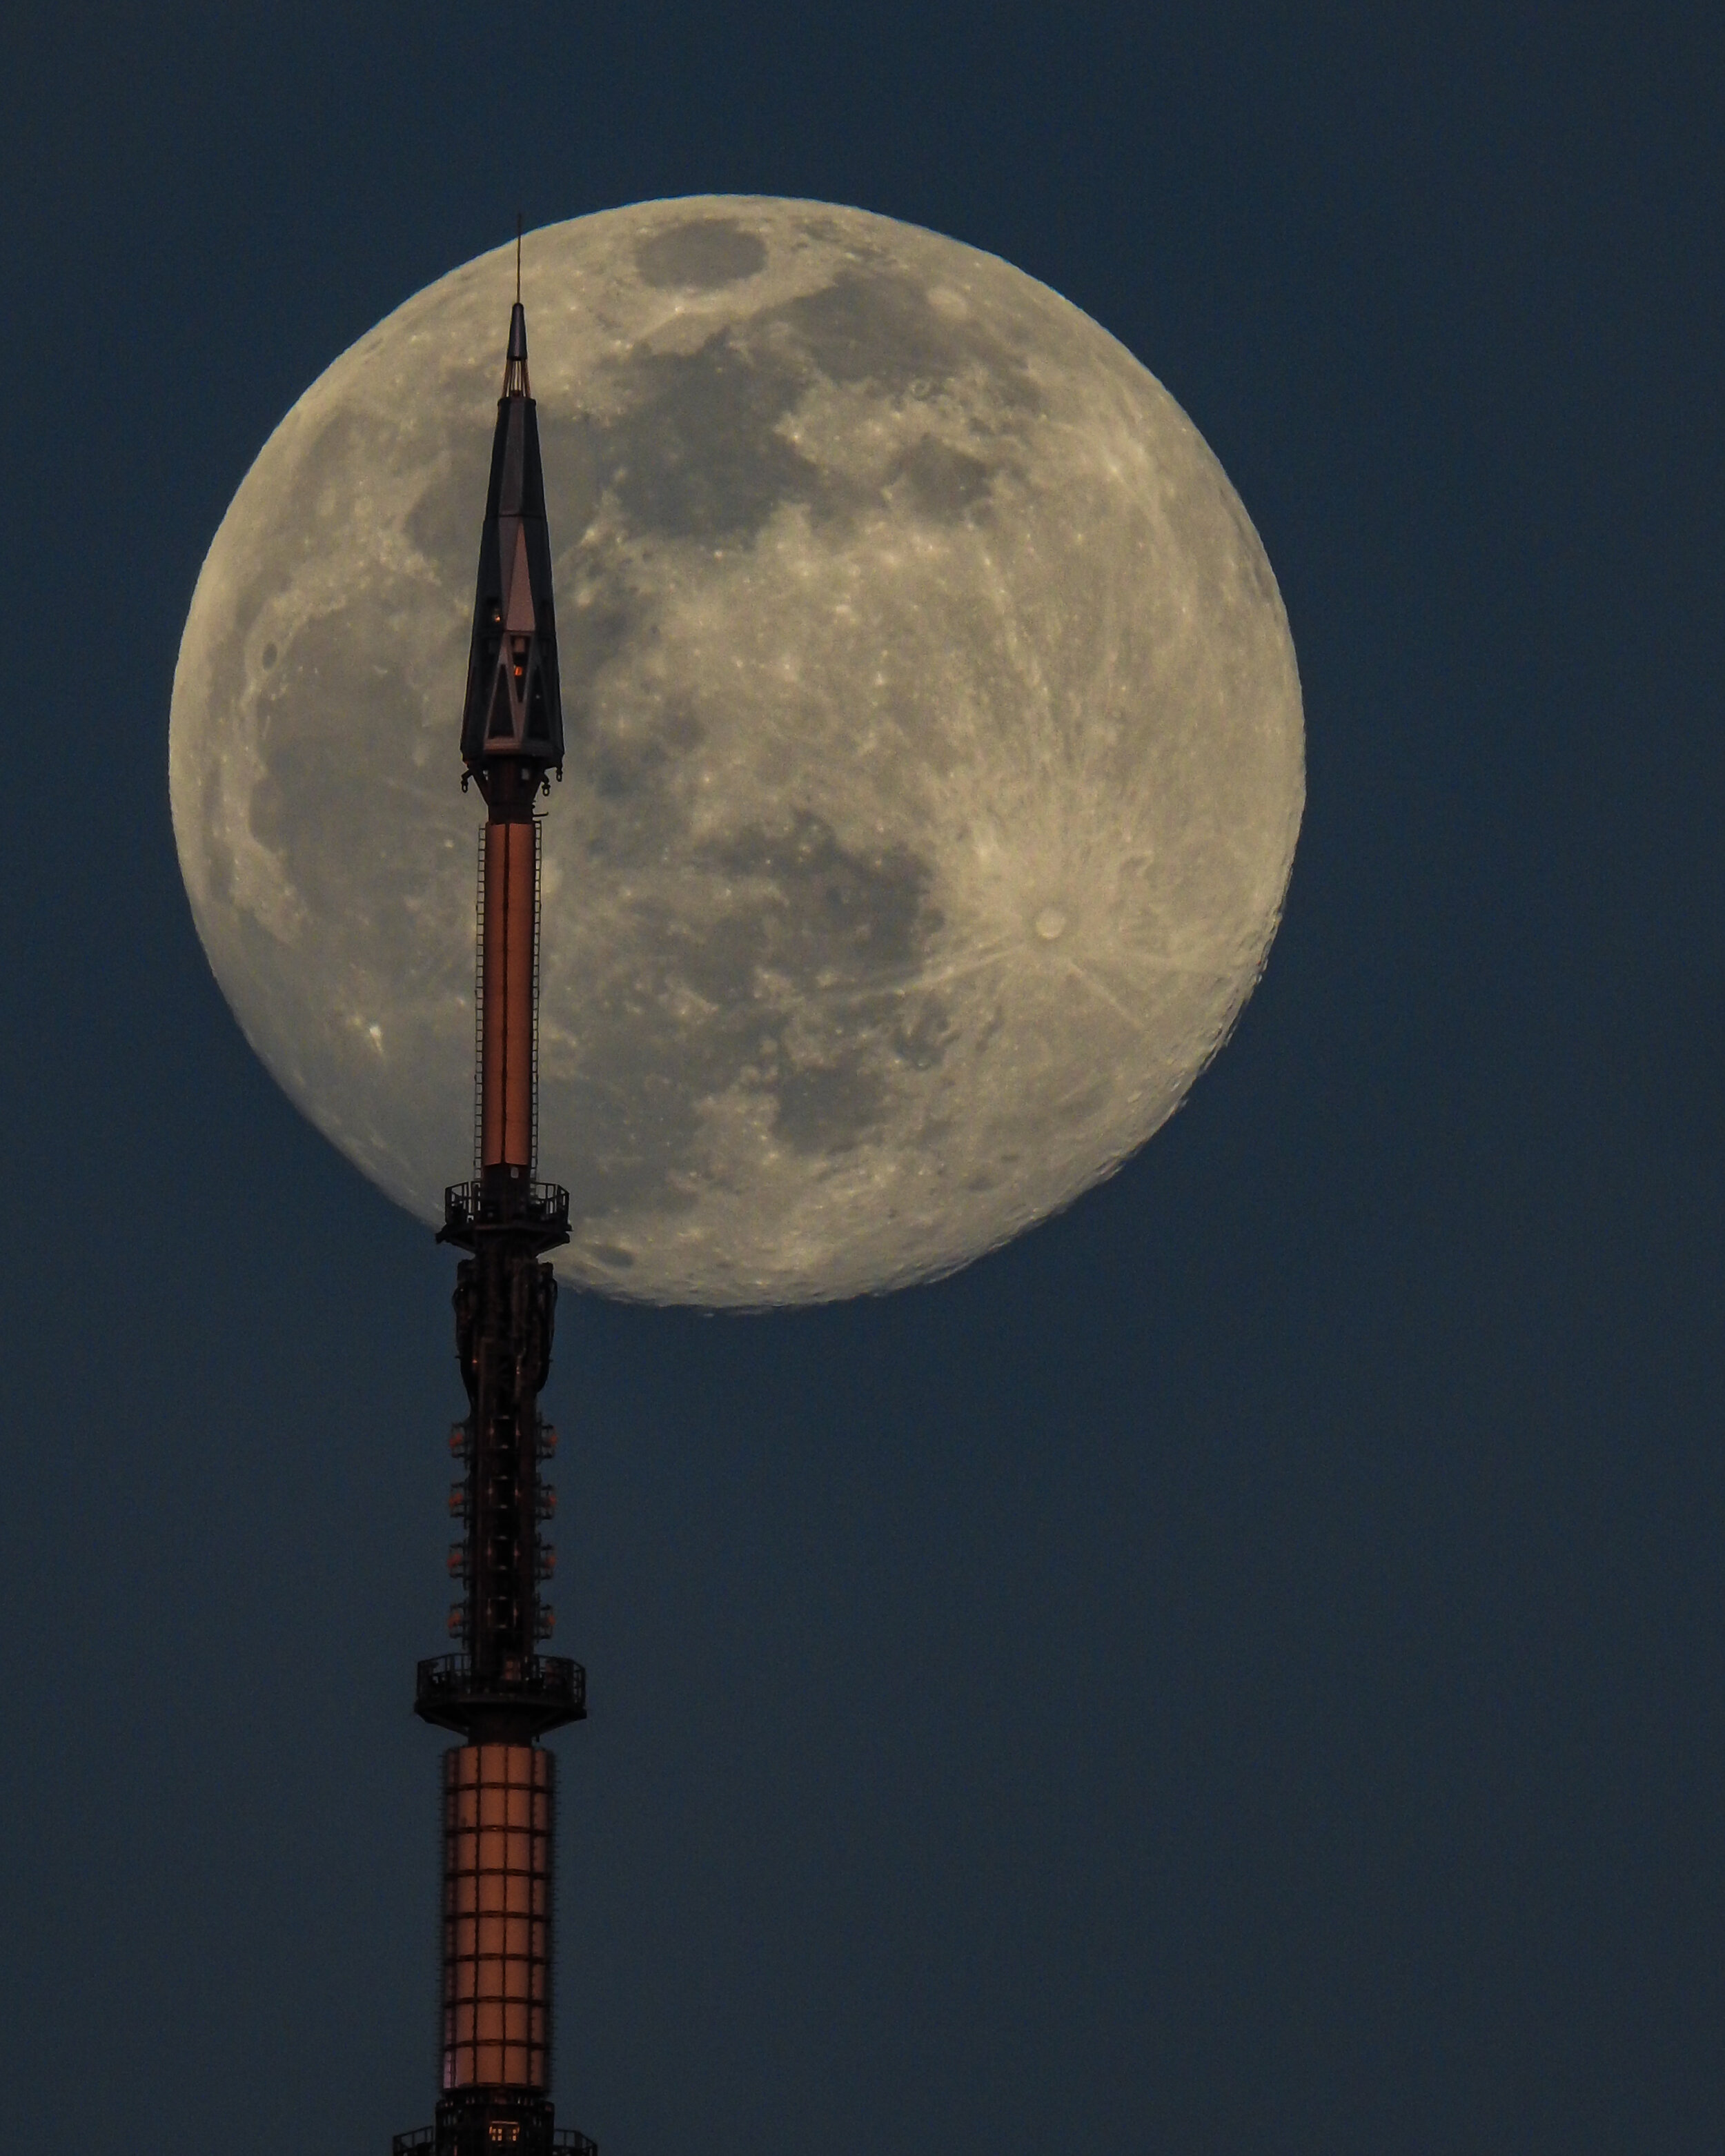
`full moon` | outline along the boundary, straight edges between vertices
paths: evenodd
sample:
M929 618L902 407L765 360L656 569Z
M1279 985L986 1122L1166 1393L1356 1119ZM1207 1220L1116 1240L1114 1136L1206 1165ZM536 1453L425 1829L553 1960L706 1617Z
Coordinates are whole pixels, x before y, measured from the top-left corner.
M580 1285L644 1301L761 1306L879 1291L951 1270L1067 1204L1149 1137L1224 1039L1259 975L1281 911L1303 803L1302 707L1287 621L1262 545L1220 466L1173 400L1121 344L1057 294L988 254L863 211L771 198L709 198L638 204L530 234L522 271L557 583L568 761L544 808L540 1173L570 1187L572 1241L556 1263ZM455 270L377 324L311 385L264 445L220 525L196 588L175 675L169 757L174 829L197 929L247 1038L300 1110L391 1197L429 1222L472 1163L475 798L460 793L458 743L477 544L515 269L512 246Z

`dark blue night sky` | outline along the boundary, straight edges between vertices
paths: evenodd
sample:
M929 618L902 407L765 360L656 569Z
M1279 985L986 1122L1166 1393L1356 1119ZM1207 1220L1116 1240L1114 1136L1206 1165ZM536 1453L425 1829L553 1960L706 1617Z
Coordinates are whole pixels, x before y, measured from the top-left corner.
M1262 534L1290 612L1307 699L1310 799L1284 927L1233 1043L1148 1150L1063 1217L942 1286L809 1314L716 1320L565 1297L548 1405L564 1432L558 1642L588 1665L593 1719L557 1740L564 1772L558 2110L616 2156L894 2156L1705 2152L1725 2143L1725 1471L1722 1471L1722 767L1725 31L1702 9L475 8L59 7L9 19L3 75L7 829L0 1115L9 1200L0 1514L0 2058L6 2149L376 2156L432 2109L435 1738L410 1717L413 1662L442 1643L447 1424L459 1409L444 1254L326 1148L251 1058L208 973L179 883L166 798L167 711L179 631L208 539L259 444L310 379L403 298L512 230L652 195L755 190L859 203L999 253L1086 309L1166 382L1214 447Z

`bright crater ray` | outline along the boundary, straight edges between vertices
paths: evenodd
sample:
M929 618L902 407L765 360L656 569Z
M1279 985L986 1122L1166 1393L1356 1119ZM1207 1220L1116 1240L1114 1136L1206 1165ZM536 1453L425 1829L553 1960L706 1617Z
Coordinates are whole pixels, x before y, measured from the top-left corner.
M807 203L731 198L649 203L532 234L523 274L557 586L569 763L545 824L541 1172L571 1187L575 1240L558 1266L583 1284L643 1300L743 1306L846 1296L948 1270L1049 1214L1111 1170L1164 1121L1238 1015L1274 935L1303 805L1303 733L1295 658L1273 576L1240 502L1190 422L1130 353L1064 300L995 258L890 219ZM170 749L174 828L198 932L249 1039L301 1110L389 1194L429 1221L471 1158L475 801L459 794L457 742L475 555L513 270L510 249L456 270L389 316L311 386L266 444L222 522L198 585L176 673Z

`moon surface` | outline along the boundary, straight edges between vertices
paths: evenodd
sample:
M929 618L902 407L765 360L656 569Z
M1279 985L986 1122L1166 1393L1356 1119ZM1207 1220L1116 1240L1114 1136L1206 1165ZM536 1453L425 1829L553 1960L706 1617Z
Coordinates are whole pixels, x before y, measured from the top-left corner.
M1286 614L1258 536L1215 459L1170 396L1119 342L1043 285L968 245L858 210L772 198L706 198L638 204L530 234L522 270L557 582L568 762L544 808L540 1173L570 1187L573 1239L557 1266L583 1286L644 1301L748 1306L848 1296L949 1271L1070 1202L1155 1132L1226 1035L1260 973L1280 914L1304 799L1301 701ZM514 275L512 246L457 269L388 316L312 384L266 443L222 521L198 583L175 675L169 758L174 829L197 929L248 1039L301 1111L389 1195L429 1222L473 1159L475 796L459 792L458 743L477 544Z

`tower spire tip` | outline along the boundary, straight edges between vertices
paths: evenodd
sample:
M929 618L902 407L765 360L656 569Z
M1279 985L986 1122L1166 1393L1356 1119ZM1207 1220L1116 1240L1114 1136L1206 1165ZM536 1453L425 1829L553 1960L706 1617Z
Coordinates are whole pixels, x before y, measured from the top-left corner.
M516 242L516 295L511 316L503 393L506 398L530 395L526 368L526 343L524 309L521 300L521 255L524 217L518 209Z

